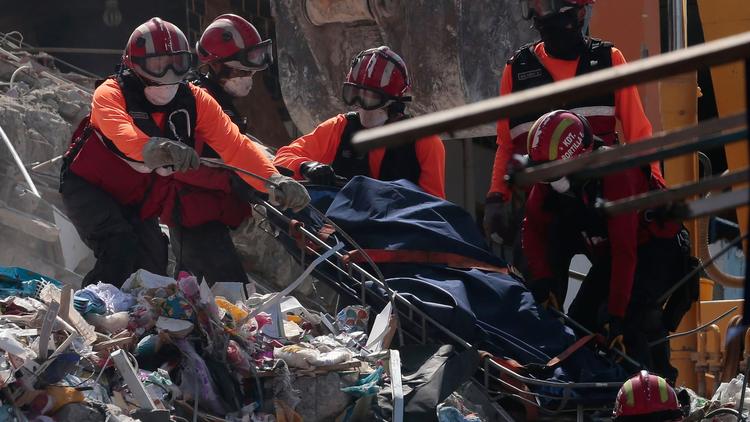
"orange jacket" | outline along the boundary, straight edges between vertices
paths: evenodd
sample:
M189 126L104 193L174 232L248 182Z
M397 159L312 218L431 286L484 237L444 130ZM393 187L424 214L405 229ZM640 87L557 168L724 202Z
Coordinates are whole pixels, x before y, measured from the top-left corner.
M215 150L226 163L267 178L277 173L272 163L253 142L240 133L237 127L223 111L216 101L208 93L190 83L189 85L196 102L196 118L195 137L202 139ZM142 161L142 149L150 138L138 128L126 110L125 101L122 91L114 79L109 79L96 89L92 100L91 122L103 135L113 142L119 150L133 160ZM243 174L237 174L258 191L267 192L264 182ZM152 116L158 126L163 127L165 117L163 113L155 113Z
M345 115L340 114L323 122L310 133L295 140L290 144L279 149L274 160L274 164L294 171L295 178L302 179L300 172L300 167L304 162L315 161L330 165L335 159L347 121ZM431 136L418 140L415 144L416 154L421 167L419 182L420 187L426 192L445 199L445 148L439 136ZM380 148L369 152L368 158L371 175L375 178L379 178L381 165L386 149Z
M652 133L652 127L645 114L638 91L635 85L615 91L615 116L621 122L625 142L635 142L650 137ZM507 199L510 195L510 190L504 180L507 170L507 166L512 156L513 148L508 119L500 119L497 124L497 149L494 164L491 185L488 194L501 194ZM546 53L543 42L535 46L535 53L555 81L567 79L574 77L578 66L578 60L563 60L552 57ZM508 63L505 67L501 81L500 95L506 95L512 92L512 64ZM625 64L626 60L620 51L612 47L612 66ZM661 175L658 163L652 163L652 171Z

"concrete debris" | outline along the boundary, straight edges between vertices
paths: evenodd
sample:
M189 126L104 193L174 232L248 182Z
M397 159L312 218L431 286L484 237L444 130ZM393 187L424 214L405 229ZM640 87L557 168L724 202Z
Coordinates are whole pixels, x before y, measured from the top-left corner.
M368 394L375 394L383 370L380 363L363 351L368 336L360 332L334 334L326 323L333 317L303 307L295 297L282 299L285 311L278 315L253 312L276 295L256 295L232 301L215 293L188 274L176 281L138 270L123 290L101 283L76 291L56 280L19 268L0 268L0 388L7 420L66 420L89 421L119 420L168 421L180 418L203 420L247 420L330 421L342 416L352 405L366 383ZM264 333L263 327L281 322L298 331L275 338ZM359 308L343 308L357 311L360 320L347 321L354 327L367 312ZM225 286L218 285L216 291L232 291ZM111 318L118 322L106 324Z

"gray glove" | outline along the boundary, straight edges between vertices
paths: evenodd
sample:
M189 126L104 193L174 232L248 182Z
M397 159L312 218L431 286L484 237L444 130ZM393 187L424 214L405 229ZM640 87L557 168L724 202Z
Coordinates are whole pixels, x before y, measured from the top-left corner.
M144 164L152 170L158 168L172 166L176 172L181 172L198 168L200 164L199 158L195 150L188 145L165 138L157 137L151 137L143 148L142 152Z
M492 238L494 234L503 240L503 245L512 246L519 227L513 224L512 202L503 200L500 196L491 196L487 198L485 205L483 226L485 230L485 234L488 238Z
M291 208L293 211L298 212L308 205L311 199L306 189L300 183L289 177L277 173L268 178L272 184L268 185L269 199L271 203L278 206L283 209Z

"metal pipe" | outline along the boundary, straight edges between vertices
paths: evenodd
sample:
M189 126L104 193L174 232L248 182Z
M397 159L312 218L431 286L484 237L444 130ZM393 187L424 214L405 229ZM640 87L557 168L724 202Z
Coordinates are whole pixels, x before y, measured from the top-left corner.
M631 160L666 149L690 146L696 143L695 149L705 148L706 136L730 129L739 128L745 126L746 119L743 113L731 116L704 121L700 124L675 131L666 133L662 132L643 142L631 143L609 148L599 149L589 154L585 154L570 160L559 160L539 165L521 170L509 176L509 182L515 186L528 186L540 181L553 180L572 173L595 169L602 169L609 165L625 160ZM648 162L654 160L650 157Z
M408 119L380 127L361 131L355 134L352 143L357 150L364 151L382 147L390 147L404 144L423 137L444 132L450 132L496 121L501 118L511 118L591 97L606 92L671 76L700 68L733 62L750 56L750 32L737 35L644 59L570 79L479 102Z
M0 126L0 136L8 148L12 156L23 176L30 188L32 193L39 198L41 198L41 196L17 152L9 139L6 134L1 125Z
M717 322L722 319L730 315L730 314L738 309L738 306L734 306L734 307L725 312L712 320L693 329L686 331L672 334L665 337L648 343L648 347L652 347L675 338L681 337L704 331Z
M744 129L741 130L705 139L692 143L689 141L681 145L677 145L665 148L662 150L634 158L627 158L611 164L590 169L585 169L574 176L582 179L597 177L604 174L644 165L667 158L677 157L686 154L699 150L707 150L747 139L748 131Z
M12 74L9 83L10 88L12 89L16 77L21 70L26 69L32 69L31 65L28 63L25 64L17 68Z
M608 215L613 215L656 207L672 203L688 197L726 188L737 184L746 182L750 177L750 169L746 168L728 174L724 176L718 176L705 178L698 182L692 183L687 183L676 187L657 191L653 191L615 201L607 201L597 205L596 207L603 210Z
M750 189L741 189L717 195L683 204L681 203L674 204L673 209L669 211L665 218L670 219L683 220L687 220L708 215L715 215L725 210L734 209L747 205L750 198Z
M686 48L686 25L685 0L669 0L668 3L669 29L669 51L673 51Z

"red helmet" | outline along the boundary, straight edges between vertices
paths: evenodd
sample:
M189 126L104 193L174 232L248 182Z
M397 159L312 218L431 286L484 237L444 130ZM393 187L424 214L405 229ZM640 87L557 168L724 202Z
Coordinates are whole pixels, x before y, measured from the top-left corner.
M674 390L665 379L654 374L650 374L646 371L642 370L623 384L618 393L615 406L613 412L614 422L637 421L683 421L683 416Z
M181 30L176 26L158 17L154 17L134 30L129 39L124 52L123 61L126 66L149 83L158 85L163 84L172 84L180 82L189 70L192 63L192 55L189 48L187 39Z
M206 28L196 46L196 51L201 62L205 64L215 62L235 62L233 67L245 70L262 70L268 67L273 61L272 41L269 39L264 41L255 27L249 22L240 16L232 14L224 14L219 16Z
M565 12L572 7L581 7L595 4L595 0L520 0L523 19L530 19L535 16L541 18L551 15Z
M530 160L534 163L540 163L562 159L570 159L593 150L593 132L587 120L578 114L565 110L557 110L548 113L539 118L533 125L529 132L527 140L527 149Z
M401 57L386 46L382 46L360 52L353 60L345 81L342 94L344 102L348 105L353 105L357 103L364 109L369 110L380 108L390 101L408 101L412 99L405 95L409 90L411 85L405 63Z

